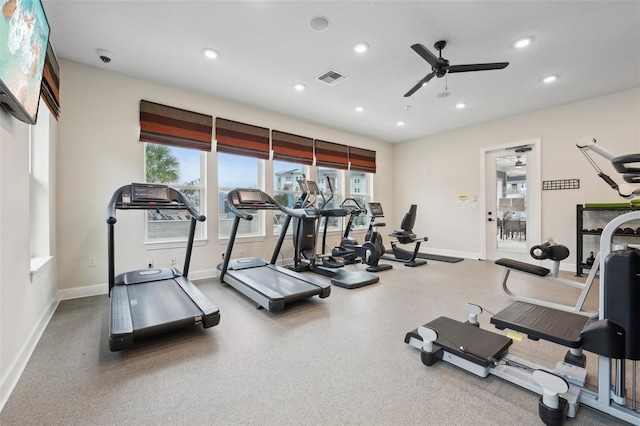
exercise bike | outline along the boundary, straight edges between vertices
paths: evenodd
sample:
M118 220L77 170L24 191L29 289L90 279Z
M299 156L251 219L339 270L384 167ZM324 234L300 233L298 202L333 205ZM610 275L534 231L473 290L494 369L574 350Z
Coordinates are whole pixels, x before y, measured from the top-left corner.
M367 234L366 239L376 241L376 245L380 247L382 251L382 259L402 262L405 266L412 267L423 265L428 262L423 259L417 259L421 242L429 241L427 237L418 237L413 232L413 228L416 219L417 205L410 205L410 210L405 214L401 223L401 230L395 230L389 235L397 239L391 242L391 250L386 252L381 235L374 236L371 223ZM372 217L372 223L374 218L382 218L384 214L381 204L376 202L370 202L369 207ZM405 245L415 243L413 251L406 250L400 247L399 244ZM385 223L374 223L374 226L385 226Z
M374 216L372 216L366 236L366 240L362 245L358 244L357 240L349 236L350 232L354 227L354 220L360 216L367 214L367 210L360 205L356 199L350 197L345 199L341 205L341 208L346 211L349 218L339 247L332 248L332 257L342 259L343 264L350 264L362 262L369 266L365 269L370 272L377 272L392 269L392 265L378 263L384 251L384 246L377 242L382 239L375 230ZM326 233L327 227L325 226L323 237L323 247L326 247Z
M560 262L568 257L570 253L567 247L556 243L550 238L547 242L531 247L530 254L535 260L548 260L552 262L551 269L507 258L502 258L495 261L496 264L504 267L501 279L501 290L511 300L531 303L565 311L574 312L594 317L595 313L583 311L583 306L595 278L600 265L600 255L595 255L587 281L583 283L558 277ZM511 271L535 276L543 280L582 290L575 305L571 306L540 299L515 294L506 286Z

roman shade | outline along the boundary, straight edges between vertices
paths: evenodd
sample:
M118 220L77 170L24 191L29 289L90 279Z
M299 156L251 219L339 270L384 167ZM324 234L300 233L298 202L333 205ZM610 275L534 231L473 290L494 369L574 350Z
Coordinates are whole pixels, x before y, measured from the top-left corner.
M211 151L213 120L212 116L207 115L147 101L140 100L140 141L186 148L196 149L204 151Z
M56 56L50 43L48 43L43 72L41 91L41 96L54 117L57 120L60 114L60 108L59 87L60 83L59 76L59 67Z
M216 118L216 130L217 152L253 157L265 160L269 158L269 129L220 118Z
M348 146L326 141L319 140L315 139L314 143L316 160L316 166L329 167L345 170L348 170Z
M309 165L313 165L313 139L283 132L275 130L272 130L271 136L273 155L273 160L278 160Z
M349 147L349 152L350 170L371 173L376 173L376 152L369 150L353 147Z

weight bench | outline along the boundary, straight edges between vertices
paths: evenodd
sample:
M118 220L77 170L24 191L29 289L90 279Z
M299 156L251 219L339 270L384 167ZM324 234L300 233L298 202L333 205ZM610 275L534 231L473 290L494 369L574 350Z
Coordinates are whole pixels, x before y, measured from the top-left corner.
M559 278L557 276L557 270L552 273L551 269L507 258L502 258L495 261L495 264L505 267L501 277L501 288L503 293L511 300L530 303L564 311L577 313L582 315L591 316L595 316L594 312L587 312L582 310L585 301L594 279L599 266L600 256L598 255L585 283ZM526 296L514 294L508 287L507 282L511 271L531 275L547 281L582 290L575 305L571 306Z

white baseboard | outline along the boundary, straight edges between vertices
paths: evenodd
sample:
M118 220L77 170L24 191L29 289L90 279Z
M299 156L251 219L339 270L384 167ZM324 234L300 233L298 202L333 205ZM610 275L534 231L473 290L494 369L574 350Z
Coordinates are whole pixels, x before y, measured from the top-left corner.
M5 376L0 383L0 412L3 409L22 374L35 348L54 313L59 303L58 299L54 299L43 313L21 350L16 360L10 368Z
M57 297L59 301L93 296L100 295L108 293L108 284L100 284L88 286L65 289L60 289L57 293Z

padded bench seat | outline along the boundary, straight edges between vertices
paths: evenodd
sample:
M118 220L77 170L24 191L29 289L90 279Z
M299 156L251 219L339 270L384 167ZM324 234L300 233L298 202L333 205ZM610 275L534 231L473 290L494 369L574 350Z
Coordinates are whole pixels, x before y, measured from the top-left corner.
M543 277L549 274L550 270L546 268L511 259L505 258L501 258L497 260L496 259L495 264L503 266L520 271L532 274Z
M587 316L523 302L515 302L492 317L490 322L500 329L510 329L527 334L530 338L547 340L571 348L578 348L582 346L581 332L590 320Z

